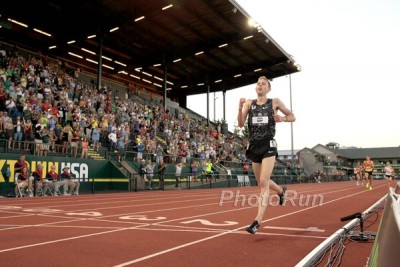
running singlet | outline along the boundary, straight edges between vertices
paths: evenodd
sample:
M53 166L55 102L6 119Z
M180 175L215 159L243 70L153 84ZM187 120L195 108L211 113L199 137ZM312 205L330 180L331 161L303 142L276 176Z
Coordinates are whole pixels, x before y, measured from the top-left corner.
M248 124L249 134L249 142L252 144L256 143L270 140L274 138L276 130L275 127L275 121L273 117L274 111L273 113L272 99L267 99L266 103L262 105L257 105L256 100L252 100L251 106L249 110Z
M367 172L371 172L373 171L373 167L371 166L373 166L373 162L371 161L364 161L364 165L366 173Z
M356 174L360 174L362 171L362 170L361 166L356 166L354 169L354 173Z
M385 175L387 176L391 176L393 172L393 171L392 167L388 166L385 166L384 171L385 169Z

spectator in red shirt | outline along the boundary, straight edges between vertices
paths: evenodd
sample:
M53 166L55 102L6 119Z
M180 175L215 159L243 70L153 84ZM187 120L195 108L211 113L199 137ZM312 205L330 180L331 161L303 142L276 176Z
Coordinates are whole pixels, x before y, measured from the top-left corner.
M248 163L246 162L245 162L243 167L244 173L245 174L247 175L249 171L249 167L250 167Z

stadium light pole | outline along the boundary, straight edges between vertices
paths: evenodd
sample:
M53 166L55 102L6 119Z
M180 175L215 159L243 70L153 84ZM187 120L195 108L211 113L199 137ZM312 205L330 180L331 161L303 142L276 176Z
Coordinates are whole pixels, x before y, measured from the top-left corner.
M104 33L102 30L99 34L98 45L98 57L97 62L98 60L97 79L97 90L99 91L100 87L101 89L102 79L102 61L104 37Z
M209 101L210 89L210 85L208 83L208 78L207 80L207 126L211 125L210 124L210 118L209 113L210 105Z
M293 132L293 122L290 123L291 127L291 167L293 167L294 163L294 149ZM290 98L290 111L293 112L292 107L292 85L291 76L289 73L289 80Z
M216 98L216 94L215 90L213 94L214 100L214 114L213 112L214 120L214 124L216 121L216 104L217 96Z
M168 75L167 77L168 72L167 74L168 68L167 70L167 65L164 59L164 72L163 89L164 89L163 98L164 112L167 108L167 103L166 105L167 97L167 83Z
M225 107L226 109L225 105L226 95L226 91L224 90L222 91L223 95L223 119L226 123L226 112Z

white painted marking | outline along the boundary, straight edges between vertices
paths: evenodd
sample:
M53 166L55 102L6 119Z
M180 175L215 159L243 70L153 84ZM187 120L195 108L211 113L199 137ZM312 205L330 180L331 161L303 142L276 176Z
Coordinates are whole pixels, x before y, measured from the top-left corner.
M127 215L129 216L125 216L119 217L119 219L126 220L132 220L149 221L157 221L166 219L168 217L160 217L148 218L147 215Z
M43 208L27 208L29 209L24 209L21 211L26 212L35 212L42 213L57 212L61 212L62 210L55 209Z
M87 216L95 217L102 216L102 213L93 211L91 212L76 212L64 213L67 215L72 215Z
M224 223L213 223L208 220L200 219L196 219L194 220L181 222L181 224L187 224L200 222L201 224L209 226L229 226L238 224L238 222L232 221L224 221Z
M19 206L0 206L0 209L12 210L21 209L21 207Z
M127 262L117 265L113 266L116 267L121 267L133 264L150 258L170 252L183 248L199 243L221 236L228 234L226 233L234 232L232 231L227 231L229 232L225 232L221 233L205 238L197 240L187 243L177 246L152 254Z
M41 245L45 245L57 243L64 241L74 240L77 239L94 236L111 233L126 230L126 228L121 229L113 230L103 232L90 234L86 235L82 235L73 237L61 239L50 241L28 245L0 250L0 253L22 249L39 246Z
M325 230L320 229L317 227L300 228L284 227L283 227L266 226L262 228L269 229L283 230L294 231L299 231L316 232L325 232Z

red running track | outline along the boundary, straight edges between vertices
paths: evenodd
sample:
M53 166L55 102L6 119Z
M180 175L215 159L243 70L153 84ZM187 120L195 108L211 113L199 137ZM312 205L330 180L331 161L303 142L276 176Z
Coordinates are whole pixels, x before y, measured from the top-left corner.
M267 208L266 216L258 232L252 235L243 230L254 220L257 210L254 204L258 191L257 187L217 189L170 191L153 191L130 193L83 195L79 196L6 199L0 199L0 259L2 266L134 266L294 266L311 251L332 234L347 223L339 221L341 217L366 210L388 192L384 181L376 181L372 191L355 186L353 182L342 182L314 184L297 184L288 186L288 200L284 206L277 205L275 192L271 194L270 204ZM372 244L363 244L362 249L352 248L358 253L343 257L345 261L350 259L352 266L362 266L366 261Z

